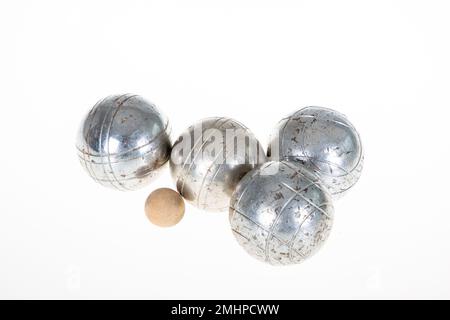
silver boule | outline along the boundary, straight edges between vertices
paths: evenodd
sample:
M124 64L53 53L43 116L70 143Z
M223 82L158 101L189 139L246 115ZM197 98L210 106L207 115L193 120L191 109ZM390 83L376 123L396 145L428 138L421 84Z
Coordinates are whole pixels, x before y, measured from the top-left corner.
M229 206L230 197L240 179L258 164L267 161L263 148L251 132L244 125L230 118L207 118L196 123L185 131L174 144L170 161L171 172L178 190L183 197L197 207L207 211L225 211Z
M92 178L102 185L123 191L141 188L150 182L155 175L157 170L169 159L171 148L169 123L167 118L158 110L156 106L137 95L126 94L109 96L97 103L86 116L79 129L76 145L80 162Z
M287 160L300 164L317 173L334 198L339 198L357 182L360 177L363 166L364 158L361 140L357 131L347 118L343 114L331 109L320 107L306 107L288 116L280 121L271 137L268 153L271 160Z
M329 235L332 225L334 211L331 196L321 184L317 176L308 170L288 162L278 162L272 161L264 164L251 171L240 181L230 201L229 219L233 233L239 244L252 256L262 261L275 265L286 265L300 263L315 253L322 245Z

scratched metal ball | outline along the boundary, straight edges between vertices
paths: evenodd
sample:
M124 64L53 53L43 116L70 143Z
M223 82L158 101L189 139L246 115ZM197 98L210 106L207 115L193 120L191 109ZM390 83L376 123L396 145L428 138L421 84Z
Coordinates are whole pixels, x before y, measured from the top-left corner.
M230 201L229 219L233 233L239 244L253 257L273 265L286 265L299 263L311 256L320 248L329 235L332 225L334 211L331 196L326 189L320 182L318 176L307 169L285 161L281 162L270 161L260 166L250 172L240 181Z
M195 206L206 211L224 211L228 209L230 197L240 179L249 171L257 165L266 161L265 151L250 130L240 123L230 118L207 118L196 123L185 131L174 144L170 161L171 172L178 190L183 197Z
M126 94L108 96L95 105L86 116L80 127L76 144L80 161L82 165L93 179L102 185L123 191L139 189L149 183L156 174L158 168L169 160L171 148L169 122L165 116L158 110L156 106L137 95Z
M363 166L364 158L362 145L360 137L356 129L344 115L334 110L321 107L306 107L288 116L280 121L271 137L268 152L269 157L274 160L288 160L305 166L319 175L324 185L328 188L334 199L339 198L357 182L360 177Z

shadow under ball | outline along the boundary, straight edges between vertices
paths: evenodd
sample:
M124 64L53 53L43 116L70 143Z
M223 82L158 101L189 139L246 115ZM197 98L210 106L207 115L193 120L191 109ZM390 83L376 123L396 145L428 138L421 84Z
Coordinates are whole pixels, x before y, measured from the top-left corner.
M169 160L171 148L169 120L158 110L156 106L137 95L126 94L124 95L111 95L98 102L86 116L81 125L79 130L76 144L79 160L90 176L101 185L124 191L138 189L148 184L156 174L157 170Z
M289 162L278 162L272 161L264 164L249 172L239 183L230 201L229 218L232 231L239 244L252 256L264 262L274 265L286 265L300 263L315 253L323 244L328 237L332 226L334 211L331 196L315 174L304 168L295 165Z
M272 134L268 151L268 155L271 160L287 160L304 166L318 174L325 185L335 199L339 198L343 195L359 180L363 166L364 158L361 140L357 131L345 115L331 109L320 107L306 107L281 120Z
M233 119L227 118L208 118L200 121L187 129L174 144L170 161L171 174L176 184L177 189L183 197L196 207L208 211L226 211L229 206L229 200L237 184L244 175L258 164L265 162L266 158L264 150L258 141L248 128ZM235 136L235 139L230 139L231 134Z

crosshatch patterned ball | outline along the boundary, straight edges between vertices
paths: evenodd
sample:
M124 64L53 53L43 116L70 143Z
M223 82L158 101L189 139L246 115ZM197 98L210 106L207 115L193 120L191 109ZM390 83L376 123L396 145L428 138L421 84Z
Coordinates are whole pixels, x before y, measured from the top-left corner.
M171 172L178 190L183 197L198 208L208 211L226 211L229 206L230 197L240 179L249 171L257 165L266 161L264 149L248 128L233 119L216 117L203 119L187 129L174 144L170 161ZM227 145L227 132L232 133L236 136L236 140L244 143L235 143L236 149ZM218 146L217 151L210 147L216 142Z
M158 110L156 106L137 95L126 94L109 96L97 103L86 116L80 127L76 144L80 161L90 176L99 183L105 186L124 191L137 189L149 183L155 175L158 168L168 161L171 149L169 120Z
M361 174L364 160L362 144L358 132L345 116L331 109L320 107L306 107L281 120L272 135L268 154L272 160L285 160L294 162L302 165L317 173L321 178L323 184L327 187L334 198L339 198L357 182Z
M275 265L285 265L299 263L314 254L322 245L329 235L332 225L334 211L331 196L321 184L317 176L308 170L288 162L276 162L272 161L259 166L250 172L241 180L232 196L230 203L229 219L234 236L242 247L251 255L262 261Z

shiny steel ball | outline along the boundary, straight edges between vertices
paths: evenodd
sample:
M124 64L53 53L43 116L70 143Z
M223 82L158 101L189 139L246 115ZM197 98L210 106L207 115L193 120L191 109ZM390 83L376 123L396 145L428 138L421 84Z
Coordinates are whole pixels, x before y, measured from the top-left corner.
M166 117L158 110L156 106L137 95L126 94L109 96L97 103L86 116L80 127L76 144L79 158L81 163L91 177L99 183L105 186L124 191L138 189L149 183L155 175L157 170L169 159L171 148L169 123Z
M271 138L268 154L272 160L288 160L304 166L318 174L325 185L335 199L340 197L356 183L360 177L364 160L362 144L360 137L356 129L344 115L334 110L321 107L306 107L281 120L277 126Z
M196 123L185 131L174 144L170 161L171 172L178 190L183 197L196 207L208 211L224 211L228 209L231 195L240 179L258 164L267 161L263 148L253 134L244 125L230 118L207 118Z
M332 224L334 211L331 196L321 184L317 176L305 168L297 166L289 162L278 162L272 161L264 164L251 171L240 181L230 201L229 219L233 233L238 242L249 254L262 261L275 265L286 265L300 263L315 253L322 245L329 235Z

